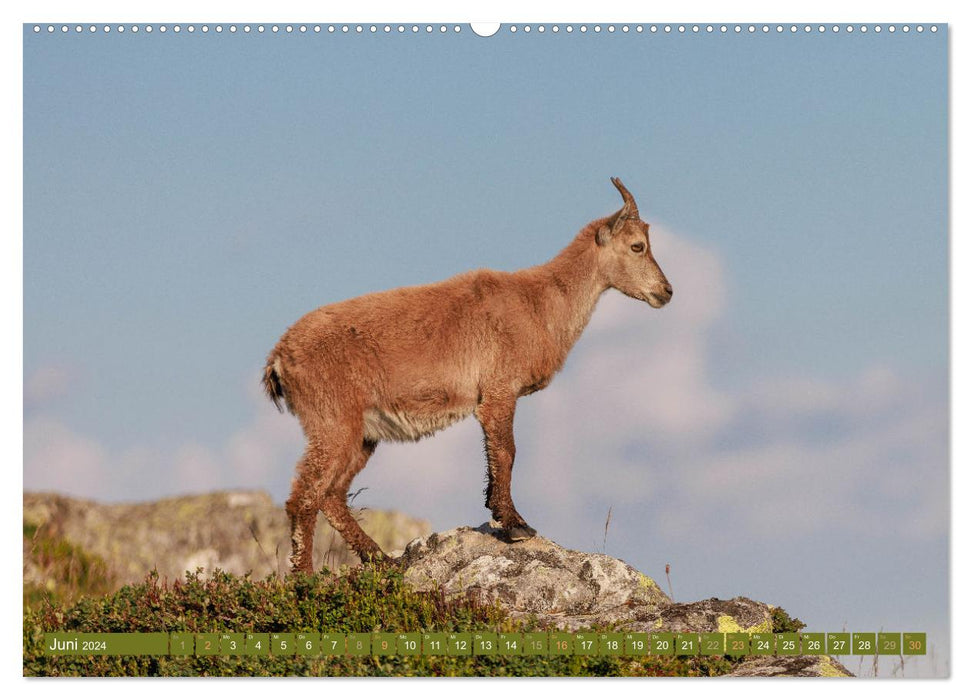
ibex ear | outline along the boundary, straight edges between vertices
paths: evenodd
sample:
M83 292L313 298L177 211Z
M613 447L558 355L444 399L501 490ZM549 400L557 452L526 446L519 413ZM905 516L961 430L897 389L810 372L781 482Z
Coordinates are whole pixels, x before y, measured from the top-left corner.
M614 235L618 233L628 218L630 213L630 203L625 203L623 207L601 225L596 234L596 243L600 246L606 245L610 241Z

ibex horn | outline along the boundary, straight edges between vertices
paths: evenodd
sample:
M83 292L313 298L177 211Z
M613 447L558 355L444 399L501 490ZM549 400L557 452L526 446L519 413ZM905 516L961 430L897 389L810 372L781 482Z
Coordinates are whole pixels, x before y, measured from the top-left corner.
M626 205L629 205L629 211L628 216L636 218L639 218L638 208L633 196L624 185L618 177L612 177L611 181L621 194Z

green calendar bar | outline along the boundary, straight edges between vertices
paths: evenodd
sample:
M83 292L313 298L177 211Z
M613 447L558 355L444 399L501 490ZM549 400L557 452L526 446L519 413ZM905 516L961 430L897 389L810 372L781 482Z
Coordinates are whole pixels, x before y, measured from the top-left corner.
M763 633L750 633L750 654L757 655L770 655L774 654L774 638L772 633L765 632Z
M397 653L397 639L395 633L373 633L371 641L372 649L371 653L378 656L383 656L392 655Z
M447 640L447 654L450 656L471 656L473 651L473 641L471 633L449 633Z
M676 648L676 655L681 656L693 656L699 654L699 638L697 634L691 633L678 633L675 640Z
M363 656L371 654L371 635L367 633L350 633L346 635L346 653L353 656Z
M498 654L498 634L489 632L475 632L473 635L473 653L477 656L491 656Z
M223 655L235 656L244 654L244 635L237 633L224 633L219 636L219 653Z
M321 635L313 633L295 633L295 640L296 654L309 657L316 657L322 652ZM343 653L343 635L324 635L330 637L339 637L341 641L341 648L340 653Z
M170 634L169 645L170 654L177 656L187 656L195 654L195 635L188 632L174 632Z
M726 633L726 654L733 656L744 656L750 654L750 639L748 633Z
M447 651L447 635L444 633L426 633L422 635L422 653L427 656L446 655Z
M220 635L212 633L202 633L196 635L196 642L195 646L197 655L202 656L212 656L220 654Z
M625 652L624 633L601 633L599 636L599 646L601 655L610 656L623 656Z
M500 633L498 642L499 646L499 653L503 655L523 655L523 635L519 633Z
M826 651L826 637L825 633L801 633L801 653L807 655L823 655Z
M270 635L271 653L275 656L283 656L294 655L296 652L296 642L295 635L291 633L273 633Z
M244 641L244 655L253 656L269 656L271 643L269 633L246 633Z
M899 656L902 652L902 637L901 633L894 633L880 632L877 636L877 640L878 654L883 655L892 655Z
M599 654L599 641L598 636L594 633L586 632L588 633L576 633L574 637L574 655L595 656Z
M44 653L51 656L124 655L169 655L169 633L75 633L57 632L45 634Z
M397 653L402 656L420 656L422 649L422 641L421 634L417 633L400 633L396 635L397 641Z
M852 653L855 655L874 655L876 652L876 633L852 633L852 645L853 649Z
M545 656L550 653L549 634L545 633L525 633L523 636L523 650L525 655L540 655Z
M574 635L563 632L553 632L550 636L550 641L551 653L558 656L569 655L573 655Z
M800 641L798 633L776 633L775 640L776 653L779 655L798 655L800 652Z
M260 657L297 655L310 657L351 655L356 656L516 656L525 655L633 657L651 655L667 656L722 655L735 657L749 655L925 655L927 651L927 634L922 632L760 633L580 632L553 632L501 633L482 631L471 633L376 632L372 633L197 633L186 632L156 633L86 633L64 632L44 633L44 652L51 656L124 655L181 656L249 656Z
M345 635L338 633L326 633L319 636L317 650L313 653L314 655L335 656L343 656L347 650L346 639Z
M650 653L654 655L674 655L675 651L675 635L672 633L651 633L650 638Z
M926 655L926 633L903 633L903 655Z
M649 634L638 632L636 633L628 633L624 635L625 639L625 655L630 656L643 656L649 654L650 649Z
M270 653L274 656L292 656L297 653L296 640L292 634L280 632L273 632L270 636Z
M721 655L725 654L726 645L724 633L704 633L700 635L700 653L703 655Z
M850 633L827 633L827 653L831 655L846 655L851 653L851 637Z

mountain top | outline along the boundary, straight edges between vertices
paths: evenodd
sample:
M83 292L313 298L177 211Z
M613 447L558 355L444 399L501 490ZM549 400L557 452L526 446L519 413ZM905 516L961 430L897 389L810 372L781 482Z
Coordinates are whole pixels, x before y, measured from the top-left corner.
M431 534L429 523L392 512L365 510L356 512L364 528L386 551L398 554L393 565L410 591L486 605L498 604L507 616L536 628L572 631L591 628L646 632L777 632L798 630L785 612L771 605L742 597L674 603L648 575L609 555L568 550L541 536L515 543L504 541L501 531L488 524ZM58 585L65 575L78 576L74 593L101 596L121 584L141 582L154 568L162 582L185 578L185 571L241 576L288 584L289 525L285 512L263 491L232 491L130 504L103 504L52 494L24 494L24 587L59 594ZM732 662L730 676L852 676L830 656L753 656ZM314 567L345 571L342 566L360 563L320 517ZM316 577L340 582L343 576Z
M418 591L442 590L447 595L472 597L483 603L498 603L515 618L532 620L542 626L569 631L592 627L612 626L625 631L658 632L761 632L790 631L777 629L775 607L743 597L727 600L711 599L687 603L674 603L651 578L615 557L566 549L541 536L515 543L503 541L501 531L486 523L477 528L463 527L422 537L410 543L398 559L406 583ZM827 656L760 656L748 658L729 675L760 676L852 676L838 661Z

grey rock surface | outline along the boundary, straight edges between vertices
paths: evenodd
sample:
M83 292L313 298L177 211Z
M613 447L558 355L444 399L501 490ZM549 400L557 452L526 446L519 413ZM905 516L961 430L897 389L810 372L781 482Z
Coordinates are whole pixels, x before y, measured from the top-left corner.
M559 628L572 629L601 622L633 619L634 614L655 611L671 602L653 580L620 560L601 554L589 554L565 549L540 536L522 542L508 543L501 539L499 531L485 525L476 528L464 527L418 539L407 546L400 562L405 571L405 581L418 591L441 587L447 593L471 594L484 602L497 601L515 617L535 616L540 619L556 620Z
M732 677L849 677L853 675L838 661L829 656L778 656L752 657L745 660L732 672L726 675Z
M441 590L447 595L470 596L484 603L498 603L514 617L532 619L542 627L572 631L597 625L612 624L625 631L708 632L772 632L772 606L740 596L726 601L714 598L690 603L674 603L651 578L622 561L603 554L592 554L566 549L541 536L515 543L505 542L500 531L486 524L477 528L463 527L422 537L409 544L398 561L407 583L417 590ZM731 675L742 676L852 676L838 661L826 656L759 657L746 658Z

